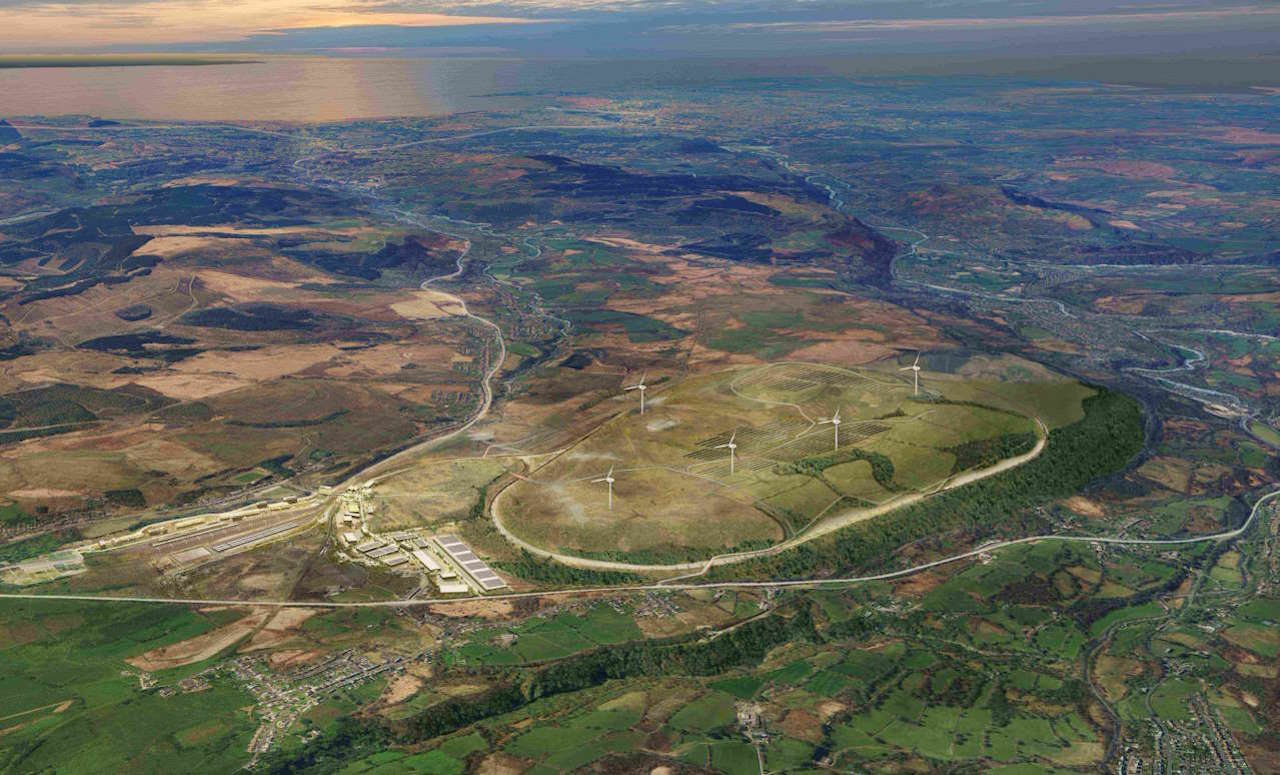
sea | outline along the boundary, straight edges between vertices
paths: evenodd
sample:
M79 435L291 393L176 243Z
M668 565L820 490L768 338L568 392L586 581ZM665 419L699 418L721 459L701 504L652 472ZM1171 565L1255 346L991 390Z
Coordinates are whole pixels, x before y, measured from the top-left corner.
M751 62L723 61L709 65L706 61L576 61L459 57L382 58L313 56L272 56L244 64L116 66L0 69L0 118L86 116L113 119L196 122L213 121L333 122L375 118L436 116L475 110L513 109L567 94L600 94L650 86L697 85L787 74L790 68L773 65L759 71Z
M333 122L394 117L431 117L469 111L514 110L572 94L633 96L651 88L717 88L734 84L766 89L797 78L811 84L817 79L843 87L864 78L963 76L1098 81L1162 88L1251 91L1275 81L1257 57L1214 63L1113 59L1047 63L1023 59L961 60L857 56L744 58L542 59L466 56L270 55L243 64L0 68L0 118L90 116L108 119L197 122Z
M434 116L469 110L491 109L520 98L516 93L531 90L529 69L519 61L495 59L383 59L318 57L271 57L252 63L185 66L154 65L122 67L33 68L0 70L0 117L86 115L110 119L169 121L252 121L327 122L395 116Z

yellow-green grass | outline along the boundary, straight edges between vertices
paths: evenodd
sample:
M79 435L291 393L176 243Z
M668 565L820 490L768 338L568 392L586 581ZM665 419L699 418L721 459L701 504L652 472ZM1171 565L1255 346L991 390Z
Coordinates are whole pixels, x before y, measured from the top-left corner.
M951 473L955 462L953 455L935 448L914 443L904 438L905 434L897 434L897 438L890 436L876 438L860 445L862 449L887 456L894 463L895 481L899 486L914 490L923 490L940 483Z
M824 477L836 490L845 495L873 503L880 503L892 497L893 493L883 487L873 478L871 464L864 460L856 460L828 468L824 473Z
M0 485L5 491L28 490L45 490L85 495L94 494L110 490L138 487L147 483L146 473L130 463L125 453L114 451L79 450L53 450L31 451L0 463Z
M1039 416L1050 429L1060 428L1080 420L1083 416L1082 401L1097 391L1078 382L1066 380L1034 382L979 380L968 380L951 375L922 375L922 383L941 392L951 400L966 400L1026 415Z
M370 518L371 528L380 531L405 529L454 521L467 517L487 485L509 469L502 459L487 459L433 461L427 465L416 466L388 478L377 486L376 493L381 506Z
M1280 654L1280 633L1272 627L1249 623L1244 623L1233 626L1222 632L1222 637L1232 643L1262 656L1272 658Z
M1280 432L1271 426L1259 421L1255 420L1249 423L1249 429L1255 436L1273 446L1280 448Z
M811 518L832 507L840 500L842 495L822 480L802 475L792 475L779 480L791 485L776 491L760 500L774 508L798 515L803 518Z
M617 468L613 507L609 510L606 485L589 480L593 472L583 466L565 466L549 473L559 473L572 478L533 485L518 483L504 502L505 512L519 515L517 534L539 546L548 545L593 552L650 550L671 547L717 547L755 539L775 540L781 537L781 530L770 518L733 491L717 487L697 477L674 475L660 468ZM603 477L605 469L593 474Z
M843 501L882 503L897 494L935 489L953 475L957 461L949 447L1035 430L1034 420L1019 413L951 401L976 401L962 380L938 381L930 400L914 398L910 384L885 373L809 364L785 363L690 377L652 391L643 417L633 392L614 398L618 413L562 453L530 471L526 479L509 486L496 503L497 516L512 533L536 546L588 553L663 551L681 548L711 550L780 539L834 508L848 508ZM840 450L835 455L833 427L820 421L838 409L841 413ZM883 455L893 466L891 481L881 466L879 482L869 459ZM728 449L718 448L733 435L737 446L736 468L731 476ZM612 468L615 476L613 509L609 510L607 484L598 481ZM1089 394L1084 390L1051 392L1054 402ZM1003 403L1009 404L1013 389L1005 387Z

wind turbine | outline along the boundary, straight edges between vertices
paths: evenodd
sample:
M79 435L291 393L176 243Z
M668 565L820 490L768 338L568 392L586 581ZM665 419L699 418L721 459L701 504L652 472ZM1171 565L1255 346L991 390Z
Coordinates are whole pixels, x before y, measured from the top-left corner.
M839 427L841 422L840 415L840 411L839 407L831 418L820 421L820 424L830 424L833 426L834 434L834 449L838 452L839 446Z
M737 447L735 442L736 434L735 430L731 435L730 439L727 443L715 446L716 449L726 448L729 450L730 458L730 471L731 477L734 473L735 467L735 451Z
M639 390L640 400L640 414L643 415L645 406L645 393L647 386L645 383L645 378L647 375L647 371L641 374L642 375L639 381L633 385L625 387L625 391Z
M595 480L591 483L607 483L608 489L608 507L611 512L612 508L612 491L615 480L613 476L613 469L612 465L608 472L604 477Z
M914 363L909 366L900 368L900 371L904 371L909 370L913 371L914 391L914 395L919 395L919 376L920 368L919 363L920 357L920 353L918 352Z

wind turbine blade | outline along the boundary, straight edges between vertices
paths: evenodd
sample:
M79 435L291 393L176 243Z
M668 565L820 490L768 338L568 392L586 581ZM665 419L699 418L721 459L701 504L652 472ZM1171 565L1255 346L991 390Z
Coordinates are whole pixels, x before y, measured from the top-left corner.
M902 367L899 369L900 371L913 370L913 366L905 366L907 367Z
M913 366L914 366L918 365L920 358L921 353L917 352L917 355L913 364Z

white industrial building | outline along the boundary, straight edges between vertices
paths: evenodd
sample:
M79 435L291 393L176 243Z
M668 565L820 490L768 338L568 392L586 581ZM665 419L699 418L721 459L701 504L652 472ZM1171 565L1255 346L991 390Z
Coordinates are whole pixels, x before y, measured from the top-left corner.
M439 562L425 550L420 548L411 550L413 555L428 571L433 573L440 572L442 568Z
M473 553L471 549L455 535L449 534L444 534L435 537L435 541L453 560L461 568L485 590L490 591L507 586L506 582Z

